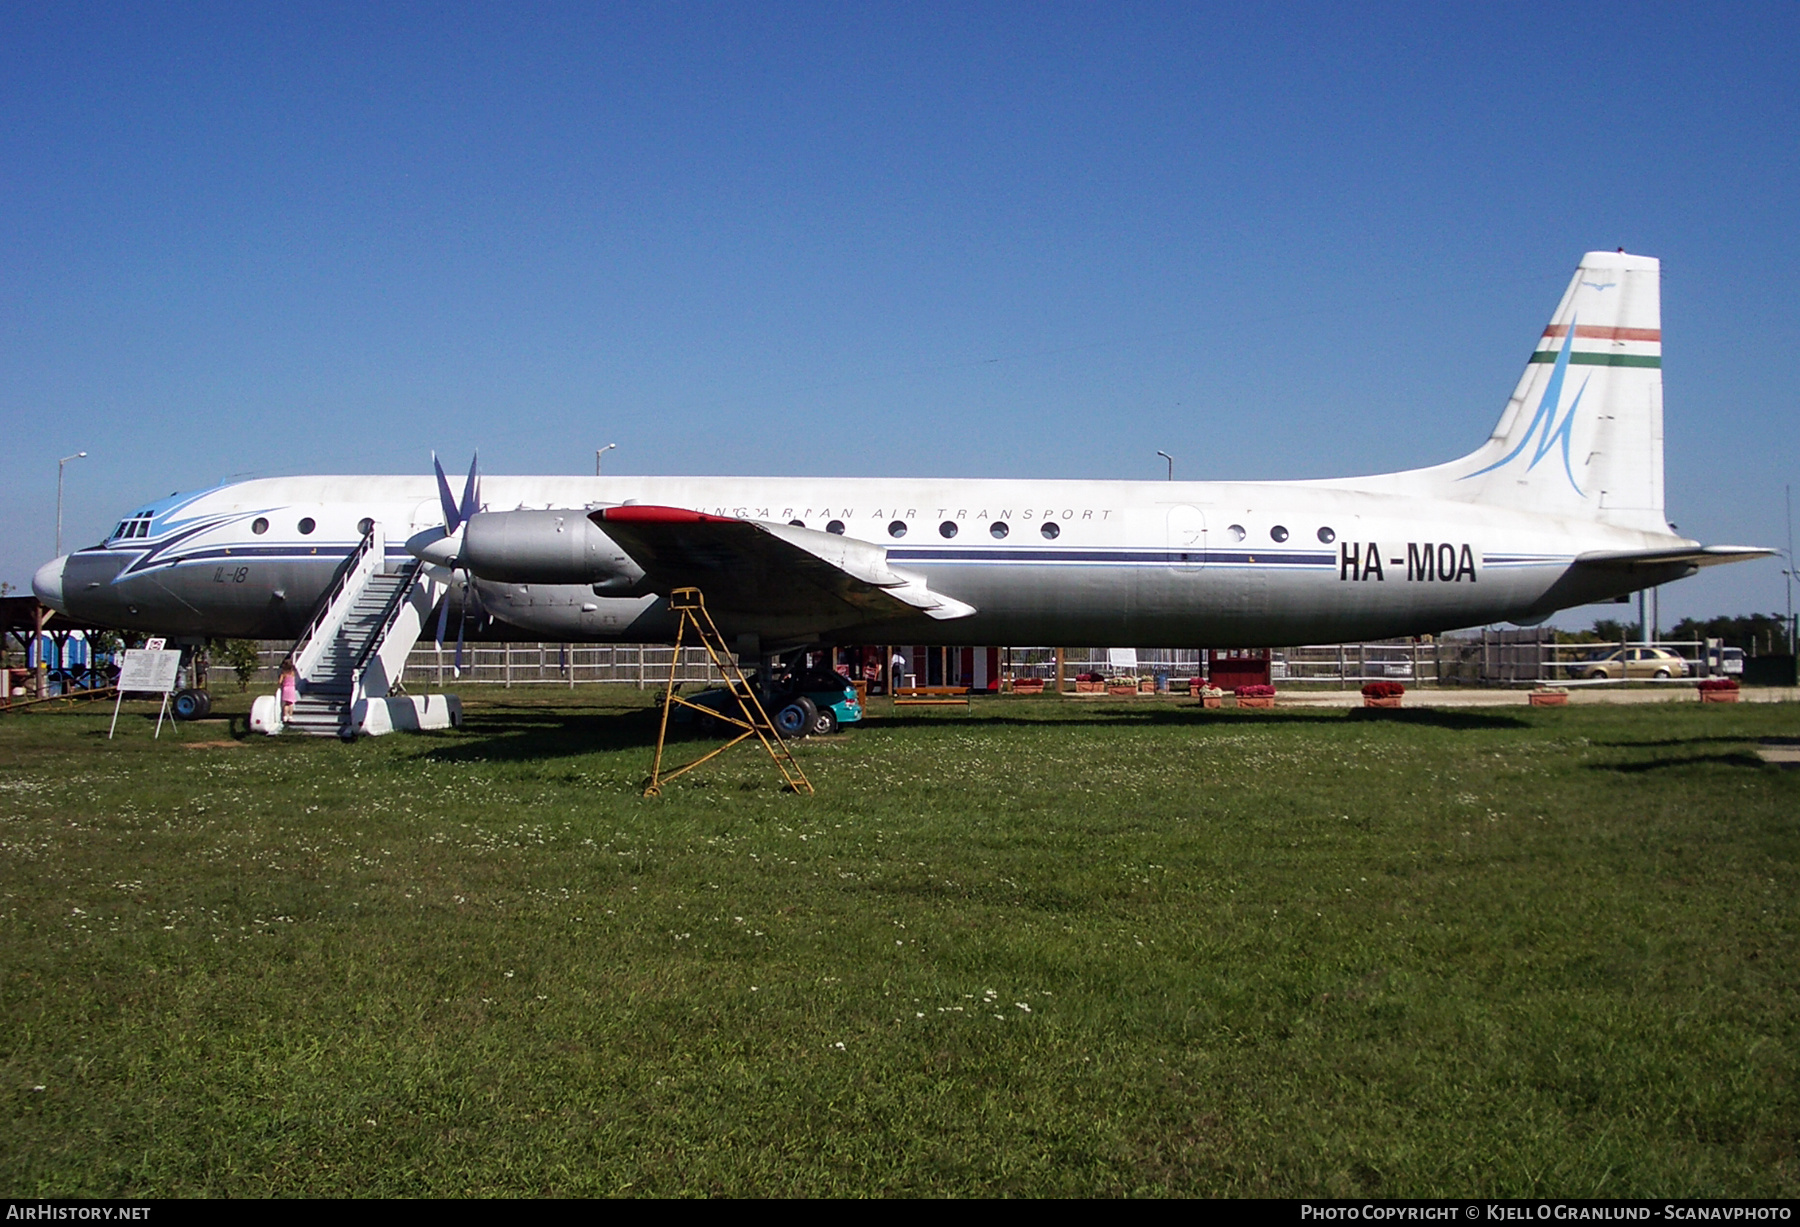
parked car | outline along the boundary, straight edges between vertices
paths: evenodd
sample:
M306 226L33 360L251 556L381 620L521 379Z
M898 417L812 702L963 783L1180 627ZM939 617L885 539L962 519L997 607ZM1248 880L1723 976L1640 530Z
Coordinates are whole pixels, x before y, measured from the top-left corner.
M1633 678L1681 678L1689 675L1690 669L1687 661L1679 655L1666 649L1647 647L1601 649L1591 654L1577 671L1579 677L1590 679Z
M783 738L834 734L843 725L859 722L864 717L854 687L847 678L828 668L777 677L771 699L765 700L764 706ZM696 694L688 701L736 716L738 709L729 692L721 686ZM697 718L690 708L678 709L677 722L686 723Z

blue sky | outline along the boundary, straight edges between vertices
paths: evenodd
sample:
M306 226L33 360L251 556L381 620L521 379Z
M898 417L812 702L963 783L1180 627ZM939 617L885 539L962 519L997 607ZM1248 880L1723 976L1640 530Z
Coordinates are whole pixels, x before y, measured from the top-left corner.
M135 502L239 474L427 471L434 447L456 463L477 447L487 472L589 472L598 445L613 472L1159 477L1169 450L1182 477L1316 477L1437 463L1485 438L1583 250L1621 246L1663 258L1669 515L1707 542L1784 545L1783 486L1800 483L1795 290L1800 284L1800 9L1795 6L1093 6L11 6L0 20L0 411L9 427L0 576L19 586L53 551L56 459L69 453L65 546L94 542ZM1784 607L1779 563L1723 568L1664 590L1662 618Z

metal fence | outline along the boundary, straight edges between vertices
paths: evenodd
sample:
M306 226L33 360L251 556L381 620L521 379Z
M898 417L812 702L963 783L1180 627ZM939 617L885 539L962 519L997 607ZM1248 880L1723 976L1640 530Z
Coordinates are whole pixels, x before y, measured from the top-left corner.
M1417 641L1404 640L1290 647L1272 653L1271 680L1292 685L1354 687L1372 681L1394 680L1417 686L1567 683L1578 679L1595 653L1649 646L1673 650L1687 661L1690 676L1706 676L1706 645L1695 641L1612 644L1558 644L1549 630L1511 630ZM412 649L402 680L414 688L447 686L458 681L509 686L608 683L650 688L666 683L675 649L669 645L490 643L464 645L461 671L454 667L455 649L425 642ZM1084 673L1174 680L1208 676L1203 650L1136 648L1135 664L1117 661L1108 648L1077 648L1062 653L1065 679ZM1001 671L1004 677L1054 679L1057 652L1050 648L1003 648ZM676 679L685 683L707 682L717 676L703 647L682 648ZM260 654L264 670L257 680L269 682L291 645L284 643L263 643Z
M609 683L653 687L666 683L675 649L668 645L620 645L509 643L465 644L459 671L454 646L416 645L409 655L401 681L410 686L440 686L458 681L512 685L563 685ZM678 682L691 683L716 679L717 674L704 647L683 648L676 676ZM260 654L266 677L273 677L290 645L263 643Z

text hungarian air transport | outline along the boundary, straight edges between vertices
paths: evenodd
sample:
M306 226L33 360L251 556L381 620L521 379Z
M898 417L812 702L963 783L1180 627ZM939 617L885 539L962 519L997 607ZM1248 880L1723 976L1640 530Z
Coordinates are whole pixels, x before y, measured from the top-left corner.
M699 587L722 633L746 656L832 643L1251 646L1400 636L1496 622L1536 623L1555 611L1679 579L1701 566L1767 555L1767 549L1703 545L1678 534L1665 520L1659 261L1623 252L1584 256L1489 439L1466 457L1433 467L1375 476L1289 482L1175 482L655 477L468 477L457 499L440 471L433 476L307 476L246 481L152 502L129 513L106 541L44 565L33 586L45 603L98 623L178 635L283 638L334 624L364 626L366 637L342 649L364 700L379 701L418 635L449 631L512 640L657 642L674 634L666 596L674 587Z

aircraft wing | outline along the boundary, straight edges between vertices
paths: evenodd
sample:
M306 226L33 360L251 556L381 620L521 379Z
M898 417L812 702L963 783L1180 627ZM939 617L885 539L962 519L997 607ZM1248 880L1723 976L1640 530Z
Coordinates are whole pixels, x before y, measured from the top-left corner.
M664 591L677 586L700 587L710 604L774 614L844 616L872 619L924 614L937 619L963 618L977 611L971 606L931 590L921 576L891 567L884 548L843 536L784 524L725 517L675 507L630 505L598 509L588 516L643 569L652 586Z
M1772 556L1777 551L1758 547L1726 546L1696 546L1634 551L1598 551L1581 554L1575 560L1576 564L1586 567L1629 570L1644 567L1653 567L1685 564L1692 567L1702 567Z

